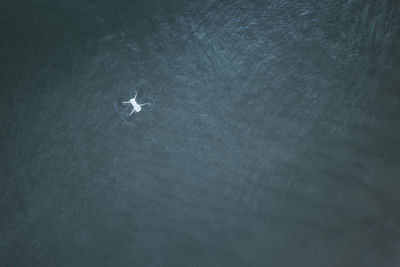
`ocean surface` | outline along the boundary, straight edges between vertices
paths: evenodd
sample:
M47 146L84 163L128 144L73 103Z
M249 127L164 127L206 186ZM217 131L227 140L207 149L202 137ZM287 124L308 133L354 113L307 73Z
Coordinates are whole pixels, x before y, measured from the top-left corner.
M58 266L84 267L109 266L234 267L239 266L304 267L399 267L400 261L400 2L396 0L295 0L239 1L103 0L0 0L0 267ZM131 112L134 106L123 103L136 95L137 104L147 103L140 112Z

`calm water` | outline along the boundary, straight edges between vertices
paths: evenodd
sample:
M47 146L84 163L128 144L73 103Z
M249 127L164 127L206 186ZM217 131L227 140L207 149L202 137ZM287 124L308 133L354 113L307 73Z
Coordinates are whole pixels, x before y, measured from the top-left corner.
M0 142L0 266L229 266L309 266L400 267L400 24L400 2L393 0L338 1L286 0L254 1L172 1L84 0L66 1L32 0L19 1L1 0L0 5ZM129 100L134 90L139 90L138 102L151 101L154 109L127 116L131 109L121 109L120 102Z

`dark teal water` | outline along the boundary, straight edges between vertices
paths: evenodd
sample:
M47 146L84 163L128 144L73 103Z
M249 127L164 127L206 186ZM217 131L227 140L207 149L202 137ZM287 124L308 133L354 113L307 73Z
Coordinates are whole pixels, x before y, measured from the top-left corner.
M1 0L0 5L0 266L255 266L400 267L400 14L400 3L394 0L336 1L211 1L162 1L92 0L62 1L36 0L17 1ZM134 89L140 91L139 101L147 99L153 103L152 111L145 110L128 117L119 100L128 101Z

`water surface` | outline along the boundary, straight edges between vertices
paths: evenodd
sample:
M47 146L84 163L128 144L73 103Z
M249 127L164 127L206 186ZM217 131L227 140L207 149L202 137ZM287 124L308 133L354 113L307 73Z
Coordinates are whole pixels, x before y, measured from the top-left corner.
M0 189L0 266L353 266L369 266L392 267L400 265L399 196L400 152L400 77L400 3L391 0L341 1L160 1L87 0L73 1L4 1L0 2L0 28L1 148ZM154 109L136 114L133 120L123 120L114 103L131 96L132 90L138 90L154 102Z

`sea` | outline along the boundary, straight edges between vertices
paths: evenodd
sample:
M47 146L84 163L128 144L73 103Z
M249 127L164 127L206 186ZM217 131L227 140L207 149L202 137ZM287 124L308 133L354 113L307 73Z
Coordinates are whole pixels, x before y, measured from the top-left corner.
M396 0L205 0L201 1L185 0L0 0L0 266L9 267L111 267L140 266L193 267L322 267L400 267L400 2Z

